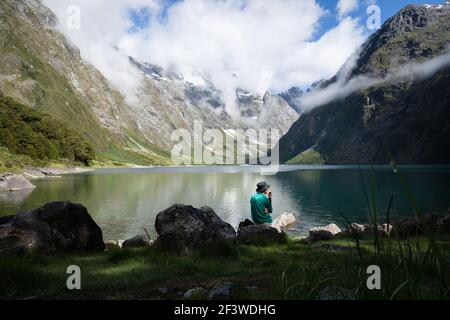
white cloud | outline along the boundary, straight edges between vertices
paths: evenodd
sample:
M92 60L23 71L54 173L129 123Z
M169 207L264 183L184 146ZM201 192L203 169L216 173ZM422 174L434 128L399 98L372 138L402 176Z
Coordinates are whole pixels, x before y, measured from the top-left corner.
M358 8L358 0L339 0L338 4L337 5L337 9L339 17L343 17L354 11Z
M43 0L60 17L65 17L67 6L74 4L82 8L82 29L78 31L69 31L62 25L61 29L81 50L83 57L99 68L121 91L132 91L140 80L126 58L127 55L180 72L189 80L199 83L202 75L208 77L223 91L229 112L232 114L236 88L240 87L254 92L263 93L268 89L282 91L294 86L306 86L317 80L332 76L365 39L366 35L358 20L347 17L340 20L337 26L329 30L320 39L315 39L322 18L330 14L314 0L289 0L277 1L255 0L186 0L178 2L169 8L165 20L152 19L152 23L146 28L131 34L127 32L130 22L126 14L128 8L149 6L154 18L159 14L161 0L118 0L112 1L90 0Z
M383 78L373 78L368 76L362 75L352 78L348 82L344 74L339 77L336 82L321 90L314 91L310 94L298 99L297 103L303 111L308 111L319 106L329 103L337 99L341 99L346 97L354 92L365 90L369 88L385 84L392 81L405 80L410 81L427 78L433 75L441 69L450 67L450 53L446 53L421 63L411 63L400 66L393 70ZM353 65L352 60L349 60L349 65Z
M156 9L157 5L156 0L120 0L116 1L90 0L43 0L44 4L50 8L57 16L59 20L58 29L73 43L80 48L82 58L89 62L102 72L105 77L131 101L135 98L134 93L138 87L141 79L138 71L129 63L128 58L118 47L128 33L126 31L131 27L127 12L131 8L139 8L143 6L150 6ZM70 23L73 11L67 9L73 8L74 5L79 7L80 11L81 24L79 29L72 29Z

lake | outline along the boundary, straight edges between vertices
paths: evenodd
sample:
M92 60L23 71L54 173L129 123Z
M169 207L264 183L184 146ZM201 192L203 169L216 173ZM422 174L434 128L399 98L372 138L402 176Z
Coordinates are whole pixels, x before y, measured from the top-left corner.
M87 173L34 180L36 188L31 191L8 193L0 193L0 215L6 215L39 207L48 202L60 200L67 200L83 204L103 230L104 239L125 239L144 232L143 227L147 228L154 236L154 221L157 213L175 203L190 204L197 207L205 205L212 207L219 216L236 227L241 221L250 216L249 199L258 181L265 180L272 186L273 196L274 217L285 211L294 212L299 222L290 232L295 235L305 235L310 227L334 223L345 225L344 215L349 221L362 223L369 221L367 204L365 198L363 182L370 194L374 191L378 210L385 217L390 196L394 192L395 198L392 215L398 217L413 215L414 210L398 177L390 166L281 166L279 174L268 176L261 176L258 167L242 166L240 167L204 167L117 169L101 169ZM422 211L444 212L450 208L450 166L400 166L399 171Z

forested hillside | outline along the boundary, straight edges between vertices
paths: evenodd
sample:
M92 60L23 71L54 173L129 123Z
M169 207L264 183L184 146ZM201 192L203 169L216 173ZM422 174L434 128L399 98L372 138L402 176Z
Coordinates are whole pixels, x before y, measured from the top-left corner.
M73 162L78 162L88 166L94 158L94 150L90 143L79 134L68 128L61 122L50 115L30 108L18 103L12 99L4 96L0 93L0 146L8 148L9 152L20 155L26 155L34 159L45 160L67 160Z

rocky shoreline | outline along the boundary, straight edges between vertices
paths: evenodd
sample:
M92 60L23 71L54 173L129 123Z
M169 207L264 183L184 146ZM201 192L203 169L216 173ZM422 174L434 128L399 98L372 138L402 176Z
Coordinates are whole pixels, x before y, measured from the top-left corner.
M90 168L73 167L63 168L40 167L28 167L24 169L23 174L30 179L35 179L49 177L58 177L62 175L72 174L76 174L94 171L94 169Z
M83 205L69 202L52 202L34 210L0 218L0 256L22 256L28 253L39 257L46 256L50 259L64 259L65 253L71 253L81 260L85 257L103 259L103 252L107 251L110 258L127 257L131 259L152 257L153 263L162 265L158 258L168 259L166 253L173 254L172 258L181 261L197 261L199 254L204 255L204 259L222 259L227 256L234 256L245 250L254 248L239 248L239 245L259 246L264 250L263 246L285 244L279 247L279 257L302 248L310 248L322 256L355 251L355 247L340 245L330 240L345 239L368 236L368 240L372 241L375 229L381 237L414 237L421 234L429 227L446 235L450 235L450 214L445 215L428 214L420 218L416 217L407 218L391 225L380 225L376 228L370 225L352 224L342 229L335 224L309 229L309 237L300 239L289 239L285 232L268 225L256 225L248 220L241 222L237 231L229 224L225 222L209 207L196 208L182 204L175 204L157 214L155 225L158 237L152 241L147 233L124 240L103 240L103 232ZM265 292L264 281L245 280L241 281L219 276L208 281L188 282L174 285L169 281L161 282L158 287L153 288L150 293L159 299L193 299L226 300L236 296L236 292L243 290L251 296L255 293ZM354 299L355 295L354 291L326 285L318 294L319 299ZM131 249L152 247L147 251L135 251ZM140 296L140 291L134 287L131 291ZM335 296L341 289L348 294ZM261 253L258 259L265 259L265 254ZM96 268L103 268L102 261ZM108 297L111 293L105 288ZM272 246L267 250L274 250Z
M132 248L156 246L165 251L184 256L198 250L208 249L212 252L223 252L235 248L236 244L255 245L280 244L287 243L289 239L284 231L269 225L258 225L248 220L240 223L237 231L228 223L224 221L209 207L196 208L182 204L175 204L158 214L155 221L155 226L158 236L156 240L151 240L149 234L142 234L126 240L103 240L102 229L94 222L86 207L69 202L53 202L31 211L19 213L13 216L0 217L0 253L10 252L19 253L40 253L46 255L61 252L81 252L102 251L114 248ZM372 225L352 223L343 230L335 224L309 229L309 237L292 239L304 244L335 239L341 236L361 237L373 236L376 231L380 237L406 237L424 234L427 228L446 234L450 234L450 214L442 215L431 213L423 216L403 219L392 225L385 224L379 225L375 229ZM285 214L291 226L293 222L289 214Z
M35 167L28 167L23 170L22 174L6 173L0 174L0 192L12 192L35 189L35 186L29 181L34 179L47 178L52 177L57 178L67 174L78 174L92 171L95 169L77 167L65 168L36 167Z

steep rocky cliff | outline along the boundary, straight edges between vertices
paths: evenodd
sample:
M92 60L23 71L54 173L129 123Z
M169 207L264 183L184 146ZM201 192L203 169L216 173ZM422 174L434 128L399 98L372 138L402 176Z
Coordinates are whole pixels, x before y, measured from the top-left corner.
M351 67L346 66L342 71L321 86L322 93L333 86L342 90L336 90L336 99L321 105L316 105L311 111L304 113L280 141L281 161L288 161L307 151L316 150L327 163L388 163L393 160L399 163L450 163L450 60L449 50L450 36L450 4L433 6L427 5L418 6L412 5L406 7L386 22L379 31L372 35L362 47L359 56ZM441 66L437 72L430 72L438 62ZM347 94L341 91L349 89L354 92ZM357 90L351 90L350 82ZM369 84L363 85L363 81Z

